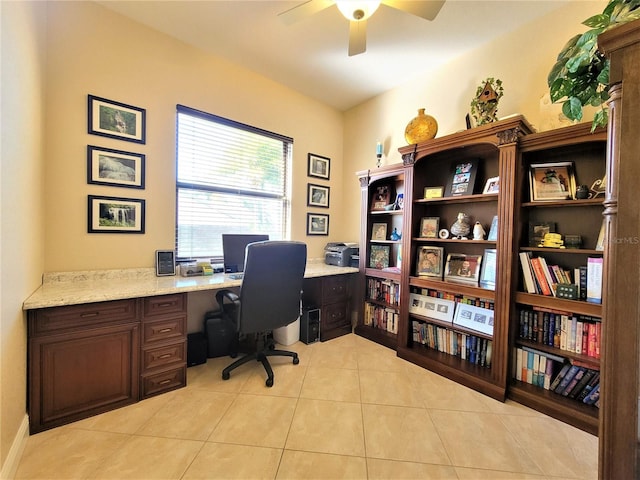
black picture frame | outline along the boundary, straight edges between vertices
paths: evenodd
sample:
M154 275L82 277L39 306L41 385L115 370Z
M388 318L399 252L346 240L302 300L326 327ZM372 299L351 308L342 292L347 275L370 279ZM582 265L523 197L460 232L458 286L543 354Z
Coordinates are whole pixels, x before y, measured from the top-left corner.
M330 180L330 158L311 153L308 153L308 167L307 176L312 177L321 178L326 180Z
M325 208L329 208L330 198L330 187L315 184L307 183L307 206L314 207Z
M485 249L483 255L479 285L483 288L491 290L495 290L496 280L497 258L497 249Z
M327 214L307 213L307 236L328 236L329 232L329 215Z
M87 147L87 184L107 185L128 188L145 189L145 166L146 156L142 154L89 145Z
M141 234L145 234L145 200L141 199L88 195L88 233L120 233Z
M173 276L176 274L175 255L175 250L156 250L156 276Z
M478 159L473 159L462 162L453 164L451 174L451 179L446 186L445 197L473 195L478 167Z
M88 133L95 135L143 144L146 142L146 110L142 108L137 107L93 95L88 95Z

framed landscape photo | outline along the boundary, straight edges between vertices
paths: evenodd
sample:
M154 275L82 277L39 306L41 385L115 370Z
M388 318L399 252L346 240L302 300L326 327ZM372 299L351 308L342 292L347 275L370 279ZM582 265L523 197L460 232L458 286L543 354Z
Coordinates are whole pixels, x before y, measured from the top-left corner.
M329 158L318 155L312 153L308 153L308 177L314 177L321 178L326 180L330 180L330 160Z
M497 261L497 249L485 249L483 255L480 279L479 283L480 287L491 290L495 290Z
M421 219L420 230L419 238L437 238L439 229L439 217L424 217Z
M136 233L143 234L145 231L145 200L139 199L99 196L88 195L88 233Z
M478 160L469 160L463 162L454 164L451 175L451 179L446 188L445 197L472 195L474 190L475 182L478 166Z
M484 187L483 194L493 194L491 193L497 194L499 191L499 177L492 177L488 179L487 180Z
M532 202L541 201L546 201L569 200L574 198L576 186L573 162L559 162L555 163L535 164L530 165L529 175L531 200Z
M372 227L372 231L371 240L386 240L387 238L387 224L385 223L373 223Z
M326 186L317 185L309 183L307 190L307 206L325 208L329 208L329 201L330 187Z
M416 267L416 276L423 276L434 277L442 279L443 273L443 261L444 251L442 247L422 246L418 248Z
M325 214L307 213L307 235L316 235L327 236L329 231L329 215Z
M370 268L381 269L389 267L390 246L386 245L370 245L370 260L369 264Z
M100 147L88 145L87 150L87 183L92 184L109 185L122 187L144 189L145 185L145 155Z
M146 110L141 108L110 100L91 95L88 95L88 133L128 141L144 144L146 140L145 136L146 118Z
M470 255L453 253L448 255L444 275L444 280L449 282L460 283L470 285L478 285L480 274L480 270L482 259L482 255Z

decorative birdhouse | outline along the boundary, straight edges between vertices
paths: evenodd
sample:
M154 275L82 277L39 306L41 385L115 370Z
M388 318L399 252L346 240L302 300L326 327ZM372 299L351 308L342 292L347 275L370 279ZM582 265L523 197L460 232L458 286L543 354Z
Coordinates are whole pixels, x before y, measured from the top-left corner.
M478 98L478 102L482 102L485 103L491 101L498 101L498 96L496 92L490 82L486 82Z
M471 112L476 126L492 122L497 120L497 115L498 103L503 94L502 82L500 79L488 78L484 82L484 86L480 85L476 91L476 96L471 102Z

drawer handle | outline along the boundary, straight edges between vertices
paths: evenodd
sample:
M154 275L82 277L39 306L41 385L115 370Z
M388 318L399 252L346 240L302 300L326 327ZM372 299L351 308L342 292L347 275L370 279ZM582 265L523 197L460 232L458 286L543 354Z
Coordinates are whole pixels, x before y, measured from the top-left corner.
M160 330L159 329L158 333L168 333L172 331L174 329L170 328L165 328Z
M99 316L99 312L86 312L88 313L83 313L81 314L81 318L86 318Z
M160 359L164 359L172 357L173 355L169 353L165 354L164 354L158 357Z
M172 380L170 379L166 379L164 380L159 382L158 384L161 385L165 385L171 383Z
M162 303L158 304L158 306L159 308L168 307L172 306L172 303Z

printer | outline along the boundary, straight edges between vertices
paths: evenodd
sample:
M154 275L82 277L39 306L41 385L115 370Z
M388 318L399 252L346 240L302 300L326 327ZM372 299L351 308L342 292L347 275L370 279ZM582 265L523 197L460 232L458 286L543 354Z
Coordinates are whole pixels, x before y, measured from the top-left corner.
M358 268L359 243L351 243L329 242L325 247L325 264L344 267L352 266Z

